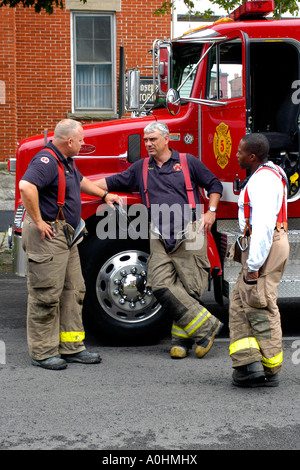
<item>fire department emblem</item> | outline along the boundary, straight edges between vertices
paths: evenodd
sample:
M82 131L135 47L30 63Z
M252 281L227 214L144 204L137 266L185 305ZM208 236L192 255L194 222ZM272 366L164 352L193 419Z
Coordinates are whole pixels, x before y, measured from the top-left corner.
M230 133L228 125L222 122L216 127L216 131L214 135L213 144L214 151L215 157L219 166L224 169L228 163L231 153L232 146L232 142Z
M182 169L180 163L176 163L175 165L174 163L173 169L178 172L179 171L183 170Z

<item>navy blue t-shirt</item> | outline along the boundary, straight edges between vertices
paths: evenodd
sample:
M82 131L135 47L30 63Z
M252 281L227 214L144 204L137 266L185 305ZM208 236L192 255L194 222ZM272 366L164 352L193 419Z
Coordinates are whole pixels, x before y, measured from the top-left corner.
M52 221L56 219L58 211L57 201L58 187L58 163L54 156L47 151L47 148L52 149L56 154L64 166L66 183L65 204L63 208L63 212L67 223L75 228L79 223L81 216L81 205L80 184L83 177L76 167L73 158L70 157L66 159L50 141L46 147L36 154L29 164L27 169L22 179L34 184L37 188L39 193L39 205L42 219L46 221Z
M180 165L179 152L172 150L170 159L159 167L151 156L149 160L147 184L150 203L153 213L153 204L158 206L165 204L170 207L175 204L181 208L181 213L186 214L183 208L188 206L188 198L185 183L184 175ZM201 205L199 187L204 188L208 194L213 193L218 193L222 195L223 188L221 183L218 179L201 161L191 154L187 154L187 160L196 204ZM143 175L143 158L133 164L123 172L106 178L107 186L109 191L123 191L134 190L140 192L143 202L146 206L146 200L144 192ZM169 251L175 246L177 229L174 234L174 228L171 220L171 227L169 228L170 238L165 240ZM183 219L181 230L185 228L186 224L189 220ZM159 230L163 234L162 225L160 222Z

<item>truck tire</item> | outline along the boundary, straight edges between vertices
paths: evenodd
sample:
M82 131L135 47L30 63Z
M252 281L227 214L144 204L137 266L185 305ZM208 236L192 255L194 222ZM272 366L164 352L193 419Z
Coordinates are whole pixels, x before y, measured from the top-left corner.
M147 285L147 267L146 263L149 253L148 245L145 240L100 240L96 235L92 235L83 241L79 246L83 274L86 285L86 293L83 306L83 320L87 328L92 327L94 333L103 340L112 343L155 343L165 336L170 330L170 321L164 313L162 308Z

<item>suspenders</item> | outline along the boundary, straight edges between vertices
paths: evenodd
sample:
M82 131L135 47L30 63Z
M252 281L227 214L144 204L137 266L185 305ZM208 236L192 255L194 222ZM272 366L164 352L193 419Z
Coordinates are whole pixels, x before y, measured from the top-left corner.
M149 157L145 157L143 161L143 174L144 192L146 200L146 204L148 209L150 208L150 204L148 192L147 183L148 169Z
M186 154L179 154L181 164L185 180L185 182L187 193L189 204L192 209L196 208L193 190L191 183L190 175L187 162Z
M46 151L53 155L57 161L58 167L58 175L59 179L58 184L58 192L57 199L58 211L57 216L55 222L59 221L60 215L64 222L63 229L66 239L68 247L71 248L74 244L83 234L84 227L84 223L82 219L71 238L69 231L68 225L66 222L65 217L63 212L63 208L65 201L65 191L66 187L65 174L64 166L57 156L53 150L49 148L46 148L42 151ZM74 162L74 169L76 172L77 168Z
M191 183L190 175L187 162L186 154L181 153L180 155L179 153L180 161L181 165L184 176L187 193L189 204L192 209L195 209L196 207L193 190ZM144 191L146 200L147 208L149 208L150 204L147 185L148 167L149 157L145 157L143 161L143 175Z
M257 172L262 170L267 169L273 172L277 177L281 179L283 186L283 199L282 203L281 208L278 215L276 227L279 232L282 226L286 232L287 230L287 214L286 210L285 191L285 180L281 175L279 169L277 173L277 171L267 166L263 166L257 170ZM242 237L245 237L248 228L250 236L251 235L250 216L250 203L247 186L246 185L244 196L244 211L245 223L246 223Z
M189 205L193 210L197 208L196 207L194 195L193 190L191 183L190 175L187 162L186 154L179 154L180 160L181 165L184 176L187 193ZM222 271L220 263L215 257L215 253L217 253L217 248L213 237L210 231L207 235L207 254L210 261L211 266L213 266L212 270L218 267L218 276L221 275ZM146 199L147 208L150 208L150 204L147 185L148 167L149 157L145 157L143 161L143 175L144 191ZM209 281L210 283L210 276Z
M53 155L57 161L58 165L58 172L59 180L58 187L57 204L59 208L57 216L56 221L58 220L60 215L61 215L63 220L65 220L65 219L62 208L63 208L65 200L65 188L66 190L65 174L63 165L53 150L49 148L48 148L44 150L46 151Z

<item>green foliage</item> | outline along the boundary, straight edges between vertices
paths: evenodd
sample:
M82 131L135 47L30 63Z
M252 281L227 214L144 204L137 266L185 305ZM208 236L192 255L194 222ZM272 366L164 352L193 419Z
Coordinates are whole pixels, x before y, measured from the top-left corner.
M39 13L43 10L50 15L53 13L54 7L58 8L63 9L64 5L63 4L63 0L0 0L0 7L5 6L16 7L18 4L23 5L24 8L29 7L34 7L35 13ZM87 0L80 0L84 2L85 4Z
M159 8L154 11L154 15L157 16L168 14L170 14L172 8L174 4L174 2L163 2L160 8Z
M275 18L279 18L283 13L288 13L294 16L299 14L299 6L295 0L275 0L275 10L273 14ZM196 9L196 4L201 4L201 0L195 1L187 0L183 0L183 1L187 8L187 15L200 16L204 18L209 18L214 12L210 8L204 11L200 11ZM224 9L227 14L231 12L235 9L245 1L239 0L210 0L212 5L216 5ZM154 15L158 16L162 14L169 14L172 7L176 10L176 0L172 2L163 2L160 8L154 11Z
M187 15L190 14L194 16L209 16L214 13L209 9L202 12L201 12L195 9L195 2L191 0L183 0L183 2L187 8ZM157 16L171 13L172 8L176 9L176 0L175 0L171 2L163 2L160 8L159 8L154 11L154 15Z
M25 7L34 7L35 12L39 13L43 10L50 15L52 14L55 7L63 9L63 0L0 0L0 7L5 6L15 7L19 4ZM294 0L275 0L275 8L274 15L277 19L282 13L289 13L292 15L298 15L299 9L297 2ZM187 8L187 15L200 16L205 18L209 18L214 13L212 9L208 9L203 11L196 10L196 4L201 4L201 0L196 1L188 0L183 0L183 1ZM241 0L210 0L211 4L221 6L227 13L231 12L241 4L245 2ZM171 13L172 8L176 8L176 0L171 1L164 1L160 7L153 12L155 16L163 15ZM80 0L85 3L89 0Z

